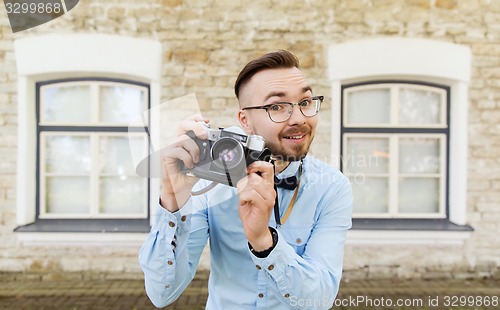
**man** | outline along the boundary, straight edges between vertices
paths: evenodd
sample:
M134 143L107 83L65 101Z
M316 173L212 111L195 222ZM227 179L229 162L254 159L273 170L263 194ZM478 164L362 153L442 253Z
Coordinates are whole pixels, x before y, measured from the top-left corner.
M286 51L276 51L249 62L239 74L235 84L235 92L241 108L238 114L239 123L246 133L263 136L276 161L273 166L270 162L256 161L247 167L247 176L238 182L237 188L219 185L202 195L192 197L191 190L205 187L206 182L198 180L179 172L180 160L189 169L199 161L199 148L186 134L190 129L201 139L207 139L205 128L200 122L208 123L208 119L198 115L186 120L181 124L176 142L163 156L164 177L156 222L142 248L139 257L145 276L146 292L155 306L163 307L176 300L194 277L202 250L210 237L211 268L207 309L287 309L292 308L327 309L331 307L338 291L342 270L343 252L346 232L351 226L352 196L350 183L340 172L307 155L318 121L317 115L323 97L315 97L294 55ZM275 191L275 173L278 180L295 176L299 183L298 187L285 189L280 187ZM279 215L273 213L276 195L279 202Z

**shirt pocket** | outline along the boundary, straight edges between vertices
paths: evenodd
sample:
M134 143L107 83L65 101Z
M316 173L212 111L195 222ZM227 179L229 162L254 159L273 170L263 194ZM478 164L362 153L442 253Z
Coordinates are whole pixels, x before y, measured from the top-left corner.
M282 226L279 230L281 234L289 245L292 246L297 254L302 255L305 249L307 243L311 234L311 227L286 227Z

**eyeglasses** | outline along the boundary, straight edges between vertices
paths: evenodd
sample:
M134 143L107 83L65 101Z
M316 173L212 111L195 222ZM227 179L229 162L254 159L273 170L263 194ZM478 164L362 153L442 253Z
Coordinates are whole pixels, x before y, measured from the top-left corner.
M248 107L243 108L242 110L258 109L262 109L266 110L268 114L270 119L274 122L278 123L283 122L287 120L291 117L293 110L293 106L298 105L300 110L303 115L307 117L311 117L317 115L324 97L325 96L315 96L303 100L297 103L282 102L265 105L262 106Z

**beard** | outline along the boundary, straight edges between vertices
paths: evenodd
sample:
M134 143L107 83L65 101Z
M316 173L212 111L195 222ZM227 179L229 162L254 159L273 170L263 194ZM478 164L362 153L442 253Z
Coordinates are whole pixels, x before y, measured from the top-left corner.
M286 145L286 146L282 143L282 139L286 139L282 137L277 141L275 142L268 141L265 146L270 150L275 159L287 162L298 161L302 160L308 153L312 142L314 138L313 132L308 131L307 137L309 137L309 140L303 141L305 142L300 144L294 145Z

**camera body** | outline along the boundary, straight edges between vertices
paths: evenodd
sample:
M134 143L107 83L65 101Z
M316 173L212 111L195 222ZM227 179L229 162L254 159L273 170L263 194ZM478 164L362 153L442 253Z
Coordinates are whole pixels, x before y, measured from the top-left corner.
M207 126L208 139L204 140L197 138L192 131L187 132L188 136L195 141L199 149L200 154L198 163L196 163L192 169L187 169L181 161L181 171L203 179L209 180L235 187L238 181L246 176L246 167L255 161L261 160L270 161L271 153L265 146L265 139L257 135L248 135L237 133L228 129L220 128L217 130L211 129L206 123L200 123Z

